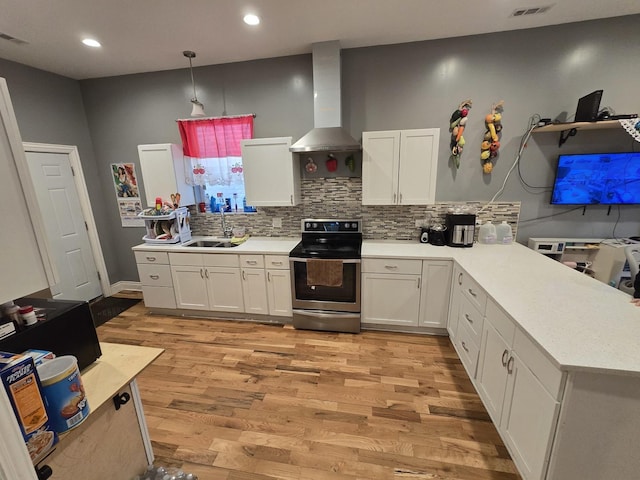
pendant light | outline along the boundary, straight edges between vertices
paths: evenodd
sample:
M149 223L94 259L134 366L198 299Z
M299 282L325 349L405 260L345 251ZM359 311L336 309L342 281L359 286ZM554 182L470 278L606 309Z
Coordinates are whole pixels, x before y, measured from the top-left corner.
M198 101L196 94L195 83L193 74L192 59L196 57L195 52L191 51L183 51L183 55L189 59L190 71L193 90L193 98L190 100L193 105L191 115L193 117L201 117L205 116L204 107L202 103Z

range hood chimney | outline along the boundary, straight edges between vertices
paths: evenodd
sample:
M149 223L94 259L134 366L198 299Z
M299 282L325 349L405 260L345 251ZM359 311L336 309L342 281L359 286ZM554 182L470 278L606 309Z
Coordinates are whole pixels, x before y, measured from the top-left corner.
M341 70L340 45L338 41L328 41L330 42L313 43L312 48L314 99L314 128L290 147L290 152L318 152L329 151L333 152L356 151L361 149L360 144L347 131L342 128L341 117Z

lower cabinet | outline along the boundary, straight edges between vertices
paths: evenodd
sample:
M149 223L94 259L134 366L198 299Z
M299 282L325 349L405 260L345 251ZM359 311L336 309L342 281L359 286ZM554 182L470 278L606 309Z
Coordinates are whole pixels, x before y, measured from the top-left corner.
M169 258L167 252L135 251L135 257L142 289L145 306L152 308L159 308L176 309L176 304L173 283L169 262Z
M395 259L363 259L362 274L362 324L391 325L401 327L432 327L441 329L446 327L449 305L449 296L452 268L452 261Z
M177 308L201 310L209 310L229 312L244 312L244 305L238 255L205 255L194 253L169 253Z
M222 254L175 253L171 252L168 256L173 287L175 291L175 304L173 308L225 312L231 312L288 317L292 317L290 274L288 256L251 254L246 255Z
M563 378L562 374L515 325L511 319L493 302L488 301L482 334L477 376L475 382L479 394L522 476L527 480L541 480L545 477L559 410Z

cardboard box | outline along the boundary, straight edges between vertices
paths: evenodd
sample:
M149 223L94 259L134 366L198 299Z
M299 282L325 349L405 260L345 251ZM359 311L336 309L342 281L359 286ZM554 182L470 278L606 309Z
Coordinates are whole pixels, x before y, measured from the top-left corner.
M51 426L45 400L42 394L42 388L33 359L28 355L0 352L0 377L8 396L15 414L26 445L33 463L36 464L49 453L58 440L57 436Z

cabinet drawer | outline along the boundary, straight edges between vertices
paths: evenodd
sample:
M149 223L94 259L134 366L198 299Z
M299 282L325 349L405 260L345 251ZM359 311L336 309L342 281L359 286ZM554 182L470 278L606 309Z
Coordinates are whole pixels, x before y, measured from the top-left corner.
M289 270L289 257L282 255L266 255L264 258L266 268L271 269L280 269L285 270L283 269Z
M561 395L561 390L563 386L563 374L540 350L534 343L519 330L516 330L514 339L513 350L555 400L559 400Z
M513 345L514 336L516 331L515 325L509 316L504 313L491 299L487 303L486 314L485 314L487 321L489 321L502 337L509 346Z
M145 306L149 308L162 308L173 309L177 308L174 290L172 287L160 287L143 285L142 288Z
M171 252L169 255L169 260L171 265L192 266L202 266L202 255L195 253L178 253Z
M386 273L409 274L421 275L422 271L422 260L395 259L362 259L362 271L368 273Z
M167 252L138 251L134 252L136 263L139 264L147 263L158 264L169 264L169 257Z
M481 313L485 312L487 300L487 296L484 290L465 272L461 271L458 275L457 282L464 294L476 307Z
M240 255L240 263L241 267L246 268L264 268L264 259L263 255Z
M460 295L460 301L458 322L458 326L461 322L466 324L473 339L477 345L480 345L482 336L482 328L484 319L484 315L480 313L476 307L465 295Z
M468 375L472 378L476 378L476 372L478 360L479 350L478 344L474 341L474 337L467 323L463 322L459 322L457 334L455 341L460 358L467 371Z
M172 287L173 284L170 267L169 265L141 264L137 264L141 285L154 286Z
M203 261L205 266L218 267L239 267L239 256L235 254L220 254L212 253L210 254L203 255Z

